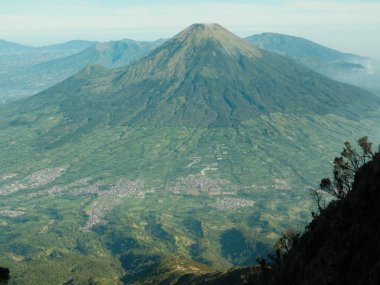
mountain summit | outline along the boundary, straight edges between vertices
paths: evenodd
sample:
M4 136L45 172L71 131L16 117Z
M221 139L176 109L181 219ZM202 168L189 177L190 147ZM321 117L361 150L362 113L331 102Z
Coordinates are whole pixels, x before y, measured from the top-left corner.
M140 80L144 78L174 79L182 81L191 74L196 73L200 73L209 77L218 77L223 69L222 65L231 60L235 61L242 57L246 57L252 59L261 57L261 51L217 24L193 24L162 45L149 56L135 65L128 74L127 81L134 80Z
M184 46L184 47L189 45L198 46L205 44L216 43L220 45L228 54L242 54L253 57L260 57L261 55L260 51L248 44L243 40L234 34L224 28L218 24L193 24L173 38L173 42L174 41Z

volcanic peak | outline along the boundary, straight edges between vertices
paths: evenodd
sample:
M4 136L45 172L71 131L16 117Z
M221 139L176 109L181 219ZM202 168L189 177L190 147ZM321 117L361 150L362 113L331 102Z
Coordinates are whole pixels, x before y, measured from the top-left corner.
M159 80L170 81L172 86L179 84L192 72L193 74L198 73L205 69L210 69L206 72L211 76L217 78L216 74L220 71L225 69L225 67L220 68L223 62L239 62L243 57L247 60L253 60L261 58L264 52L245 41L227 30L218 24L193 24L163 44L149 55L126 70L125 75L121 77L121 83L127 82L136 82L148 79L155 79Z
M218 43L221 47L231 55L242 54L251 57L261 57L261 53L260 50L247 43L243 40L226 29L220 25L215 23L197 23L190 26L175 36L172 40L174 42L180 43L184 46L192 45L199 46L211 42L209 41Z

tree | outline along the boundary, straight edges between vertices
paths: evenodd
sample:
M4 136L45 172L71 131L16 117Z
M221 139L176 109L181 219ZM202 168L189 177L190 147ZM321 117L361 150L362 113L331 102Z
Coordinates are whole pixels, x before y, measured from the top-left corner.
M10 273L9 269L1 267L0 268L0 285L4 285L9 283L8 282L10 278Z
M335 157L333 164L333 179L327 178L323 178L320 183L320 190L324 191L334 196L339 199L345 198L352 189L352 184L356 173L359 169L363 165L374 158L375 154L372 150L372 143L368 142L368 137L364 136L357 141L357 143L360 148L360 152L358 152L353 148L349 142L345 142L343 150L340 157ZM320 197L316 197L317 202L319 208L322 208Z
M311 195L317 206L320 213L327 205L326 200L324 195L324 191L323 191L319 189L310 189L310 191ZM313 217L315 214L313 211L312 213Z
M274 247L275 253L273 254L269 254L268 256L274 263L274 265L278 266L286 257L291 249L296 245L300 236L300 233L293 230L289 230L285 233L283 233L281 238L275 243ZM260 262L261 266L263 265Z

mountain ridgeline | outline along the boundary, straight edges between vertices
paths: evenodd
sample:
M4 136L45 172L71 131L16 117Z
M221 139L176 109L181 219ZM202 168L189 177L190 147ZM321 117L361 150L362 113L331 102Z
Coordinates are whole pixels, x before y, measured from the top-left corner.
M23 46L7 42L0 43L0 55L3 65L0 69L0 86L1 98L3 101L14 100L20 97L27 97L48 88L80 71L88 64L97 64L111 68L124 66L134 62L142 58L155 48L161 44L164 40L159 40L152 42L143 42L126 39L125 40L106 42L72 41L62 44L48 46L35 48L33 47Z
M54 70L58 70L55 72L61 72L60 78L65 79L78 72L83 69L86 65L93 64L97 64L109 68L113 68L127 65L135 62L145 56L151 51L161 44L164 40L158 40L154 42L140 42L126 39L126 40L108 42L100 43L96 43L93 45L80 52L70 56L50 61L44 62L34 67L35 71L38 73L46 74Z
M0 39L0 55L8 54L10 52L14 53L15 52L22 52L29 51L33 50L33 48L28 46L22 45L4 40L2 39Z
M252 36L245 38L247 41L263 49L295 59L313 60L313 59L325 62L339 62L357 60L364 60L366 58L350 53L345 53L332 49L326 47L306 39L298 37L273 33L264 33Z
M244 38L249 42L263 49L292 59L309 68L335 80L358 86L367 89L372 90L380 94L380 87L378 78L380 78L380 63L376 60L371 58L359 56L354 54L341 52L321 45L306 39L298 37L273 33L263 33Z
M65 114L70 114L70 120L85 120L101 124L118 123L134 125L154 124L164 126L184 125L189 127L232 126L267 113L278 112L294 114L327 114L332 113L357 118L373 109L380 102L373 95L360 89L333 81L297 64L292 61L252 46L218 25L214 24L198 24L192 26L165 43L142 60L129 66L107 72L104 68L90 67L60 84L24 102L26 109L37 102L59 106L59 111Z

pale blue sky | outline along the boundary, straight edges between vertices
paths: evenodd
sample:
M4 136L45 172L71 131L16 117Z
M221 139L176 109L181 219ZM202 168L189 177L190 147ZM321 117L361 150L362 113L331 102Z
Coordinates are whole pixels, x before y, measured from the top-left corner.
M234 32L240 36L246 36L263 32L277 32L304 37L339 50L380 58L380 0L331 0L284 0L280 1L272 0L267 1L259 0L239 0L235 1L217 0L194 1L184 0L176 1L172 0L156 1L143 0L139 1L102 0L0 0L0 38L32 45L41 45L66 41L73 39L83 39L104 41L128 38L139 40L151 40L170 37L189 25L196 22L217 22Z

